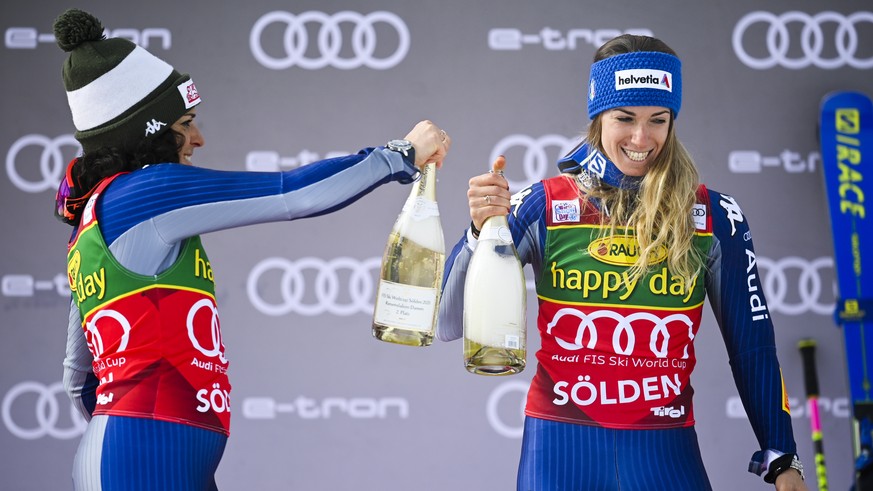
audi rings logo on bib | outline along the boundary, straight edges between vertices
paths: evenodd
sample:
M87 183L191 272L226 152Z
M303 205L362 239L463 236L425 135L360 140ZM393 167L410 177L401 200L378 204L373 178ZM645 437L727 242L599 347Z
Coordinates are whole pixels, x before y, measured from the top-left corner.
M111 346L117 346L112 353L117 354L123 352L126 348L128 344L130 336L131 326L127 318L118 311L109 309L102 309L95 314L91 319L86 322L86 338L89 346L94 356L95 363L99 362L105 351L106 347ZM105 317L112 320L108 322L107 321L101 322L98 330L98 321Z
M506 170L506 177L512 193L518 191L553 174L555 162L575 148L578 143L578 139L573 139L555 134L549 134L536 138L522 134L513 134L505 137L498 142L492 150L489 160L493 162L498 156L506 156L509 163ZM518 164L514 165L510 162L519 162L512 158L518 155L518 151L513 151L517 147L524 151L521 161L524 174L524 180L514 180L510 175L517 173L513 170L518 168Z
M81 146L71 133L52 138L37 134L28 134L15 141L8 151L6 157L6 171L11 182L22 191L30 193L36 193L48 190L56 191L66 169L66 165L70 160L81 152ZM61 152L66 147L70 150ZM29 147L36 147L32 151Z
M223 364L227 364L220 328L218 311L214 302L210 299L205 298L196 302L190 309L186 318L187 333L192 346L205 356L212 358L217 357Z
M47 386L36 381L23 381L13 386L3 398L0 413L5 426L13 435L21 439L33 440L47 436L64 440L78 437L84 433L87 423L81 415L74 407L65 393L61 382L56 382Z
M372 314L376 283L381 262L379 257L360 260L347 257L339 257L328 261L311 257L302 258L292 261L284 258L273 257L262 260L254 267L247 279L247 294L254 307L262 313L273 316L295 313L306 316L314 316L329 313L339 316L348 316L361 313Z
M812 15L798 11L790 11L778 15L764 11L754 11L745 15L735 26L732 37L733 48L738 58L748 67L759 70L763 70L779 66L789 69L802 69L811 66L828 70L849 67L857 69L873 69L873 50L869 41L873 31L873 12L867 11L856 12L848 15L832 11L826 11Z
M351 11L341 11L331 15L316 11L308 11L297 15L283 11L271 11L258 19L252 28L249 41L251 51L256 60L268 69L281 70L296 66L310 71L330 66L340 69L349 70L365 66L369 68L382 70L391 68L399 64L407 55L410 44L410 33L402 19L392 12L380 11L364 14Z

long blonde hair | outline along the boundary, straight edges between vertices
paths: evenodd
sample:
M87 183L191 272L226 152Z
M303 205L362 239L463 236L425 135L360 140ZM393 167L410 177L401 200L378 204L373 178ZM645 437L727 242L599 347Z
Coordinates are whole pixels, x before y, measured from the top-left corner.
M634 232L639 245L639 255L630 269L631 278L638 279L651 270L648 258L657 256L659 251L666 249L667 266L671 273L683 278L686 285L690 285L703 266L703 258L693 246L695 228L691 213L699 183L699 176L692 158L678 139L671 121L664 147L648 169L638 189L627 189L601 184L591 188L581 188L586 198L597 198L600 202L602 234L610 237L627 230ZM590 125L587 138L589 145L601 150L602 120L603 114L599 114Z
M672 113L664 146L647 171L638 189L624 189L596 183L590 189L579 184L585 198L597 198L600 202L600 218L602 227L601 232L602 237L615 237L618 231L633 231L639 244L637 260L629 269L635 281L650 271L649 257L659 257L661 252L666 251L667 266L671 273L684 279L686 285L691 285L706 263L702 253L693 247L695 228L691 212L696 200L699 176L692 158L676 136ZM607 41L595 52L594 63L623 53L641 52L660 52L678 56L666 43L654 37L625 34ZM601 143L603 111L595 116L588 129L587 140L589 147L604 151Z

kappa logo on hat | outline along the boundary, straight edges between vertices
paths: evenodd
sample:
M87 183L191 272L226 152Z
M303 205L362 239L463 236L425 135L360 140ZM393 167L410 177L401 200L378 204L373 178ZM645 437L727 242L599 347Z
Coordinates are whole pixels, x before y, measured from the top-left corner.
M185 104L185 109L187 110L201 102L199 93L196 88L192 80L188 80L177 87L182 97Z
M157 120L153 118L150 122L147 122L145 132L145 136L149 136L154 134L158 132L164 126L166 126L166 123Z

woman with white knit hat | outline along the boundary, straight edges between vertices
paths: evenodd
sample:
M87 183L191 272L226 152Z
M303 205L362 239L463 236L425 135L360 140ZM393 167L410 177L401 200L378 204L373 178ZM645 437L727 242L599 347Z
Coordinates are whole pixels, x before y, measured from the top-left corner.
M63 67L63 80L83 154L71 161L56 198L56 215L74 228L68 247L68 275L72 295L63 383L75 406L89 422L75 459L73 477L77 490L216 490L214 475L227 441L230 419L228 364L221 336L212 270L199 234L257 223L305 218L339 210L387 181L413 182L419 168L430 162L442 163L452 140L430 120L418 123L403 140L286 172L266 173L215 171L191 165L194 152L205 143L194 119L201 97L191 78L126 39L104 39L102 24L87 12L70 9L56 19L54 29L59 47L70 53Z

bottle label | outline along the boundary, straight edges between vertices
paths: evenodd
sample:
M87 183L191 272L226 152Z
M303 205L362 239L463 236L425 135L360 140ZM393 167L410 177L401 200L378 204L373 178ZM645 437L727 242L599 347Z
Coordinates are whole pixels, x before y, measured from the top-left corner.
M407 200L404 205L402 211L405 212L409 212L412 219L416 221L420 221L432 217L438 217L440 216L437 202L419 196L412 200Z
M511 232L508 227L487 227L480 232L479 241L488 240L496 240L506 244L512 243L512 239Z
M419 331L431 331L433 327L434 314L437 303L437 289L395 283L381 279L375 307L374 318L375 323L392 327L397 327Z
M504 342L503 347L510 349L521 349L520 342L520 337L517 335L504 335Z

